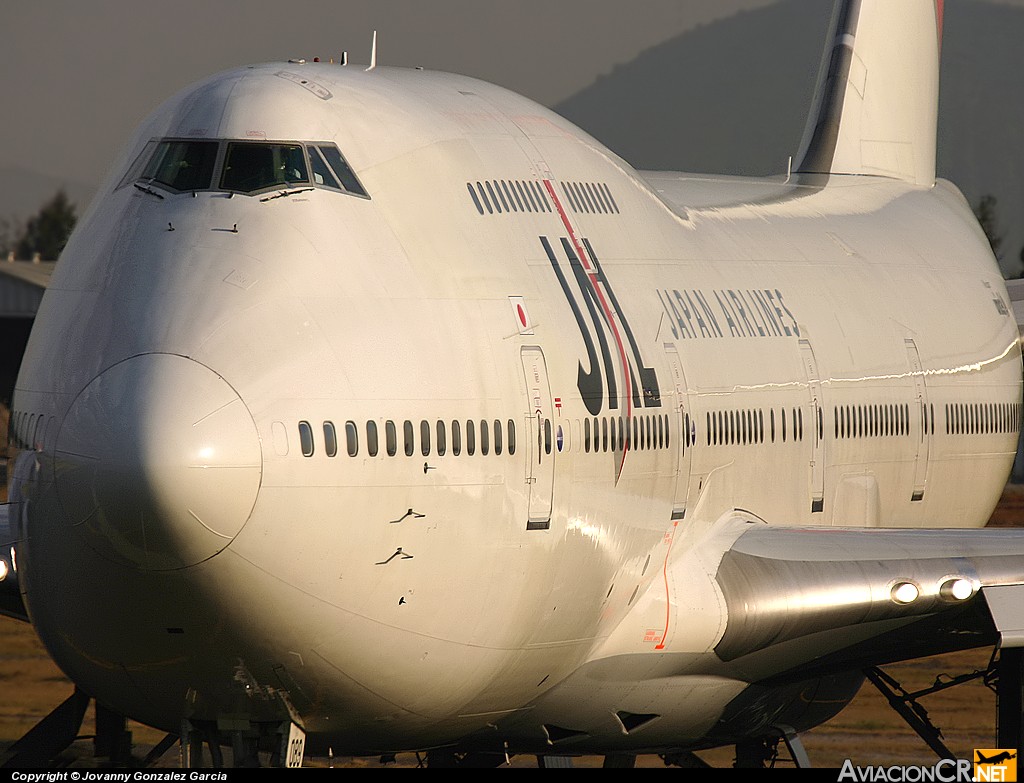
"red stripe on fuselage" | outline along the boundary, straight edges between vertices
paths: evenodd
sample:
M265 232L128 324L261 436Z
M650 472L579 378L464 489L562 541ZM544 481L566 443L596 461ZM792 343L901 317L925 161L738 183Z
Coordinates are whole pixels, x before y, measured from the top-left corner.
M666 615L664 631L660 641L654 649L658 650L664 649L671 619L671 605L669 583L667 572L667 568L674 538L678 525L678 521L674 521L663 566L663 577L666 596Z
M632 394L630 374L627 358L619 331L612 312L600 287L592 277L598 271L592 265L589 257L584 251L576 236L575 232L562 205L557 196L551 181L544 179L543 183L556 208L577 255L584 267L591 285L601 306L608 324L613 334L623 367L625 392L626 416L627 426L631 416L631 398ZM629 448L629 439L623 438L623 454L619 469L620 474Z

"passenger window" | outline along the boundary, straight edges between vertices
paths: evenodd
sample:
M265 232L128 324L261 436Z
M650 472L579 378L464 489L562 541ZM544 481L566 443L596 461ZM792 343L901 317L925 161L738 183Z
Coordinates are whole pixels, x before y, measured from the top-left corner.
M472 457L475 453L475 431L474 422L471 420L467 420L466 425L466 450L468 455Z
M500 420L494 420L493 424L494 436L494 455L501 455L502 451L502 426Z
M451 423L451 428L452 452L454 456L459 456L461 453L461 426L459 420L453 420Z
M487 456L489 452L489 429L488 424L485 420L481 420L479 432L480 448L481 455Z
M430 442L431 432L430 423L423 419L420 426L421 442L421 452L423 456L429 456L431 452L431 446Z
M414 428L412 422L406 419L403 426L404 428L404 448L406 456L412 456L415 450L414 435Z
M552 441L552 428L550 419L544 419L544 442L545 454L551 455Z
M438 456L444 456L447 450L446 437L446 431L445 422L439 419L436 423L436 447Z
M396 427L393 421L389 420L385 422L386 453L390 457L396 456L397 451L397 436Z
M314 455L314 444L312 430L308 421L301 421L298 426L300 437L300 445L303 456L310 457Z
M367 450L370 457L376 457L378 453L378 429L375 421L368 421L366 426L367 442Z
M355 457L358 453L358 431L356 425L353 421L348 421L345 426L346 432L347 452L349 457Z
M516 450L515 426L514 421L510 419L507 423L507 453L511 456L515 454Z
M591 429L590 418L583 420L584 434L584 448L586 453L589 453L591 449Z
M180 191L201 190L210 188L219 145L217 141L163 141L158 144L154 153L143 171L141 178Z
M240 142L233 142L228 144L221 181L221 189L250 193L277 186L310 182L301 145Z
M324 421L323 428L325 443L325 453L330 458L336 457L337 451L337 441L335 427L331 421Z

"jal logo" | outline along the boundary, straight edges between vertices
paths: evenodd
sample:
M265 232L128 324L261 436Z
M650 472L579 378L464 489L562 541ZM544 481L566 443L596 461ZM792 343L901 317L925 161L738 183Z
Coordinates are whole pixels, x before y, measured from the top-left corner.
M576 246L567 238L560 238L561 250L571 273L567 275L548 237L540 236L540 242L576 321L586 354L586 367L581 360L578 367L578 389L590 415L597 416L606 408L613 411L621 408L662 407L655 368L646 366L633 331L590 242L585 238Z
M1007 783L1017 781L1017 774L1016 749L974 749L974 781L991 781L1001 783Z

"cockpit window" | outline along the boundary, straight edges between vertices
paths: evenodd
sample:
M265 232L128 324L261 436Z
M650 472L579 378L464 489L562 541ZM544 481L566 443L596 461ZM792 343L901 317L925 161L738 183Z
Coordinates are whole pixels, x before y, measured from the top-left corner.
M322 152L340 180L344 189L348 192L365 197L369 197L336 146L332 145L321 145L318 149Z
M179 191L202 190L210 187L219 144L214 141L163 141L158 144L155 151L142 173L142 179L158 183Z
M323 185L334 188L340 188L341 187L316 147L310 146L308 149L314 184Z
M337 146L328 142L260 142L221 140L152 139L146 145L117 187L136 183L136 187L153 192L140 184L157 185L176 191L211 190L253 195L277 188L312 186L370 198Z
M221 181L221 189L249 193L276 186L310 182L302 146L297 144L283 144L232 142L228 144Z

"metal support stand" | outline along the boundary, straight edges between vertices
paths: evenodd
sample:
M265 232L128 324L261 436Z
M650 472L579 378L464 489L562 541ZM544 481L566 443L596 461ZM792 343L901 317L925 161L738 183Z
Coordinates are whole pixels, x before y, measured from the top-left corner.
M793 763L796 768L813 768L808 755L797 732L792 727L786 726L778 726L779 729L782 734L782 738L790 754Z
M91 697L76 687L73 694L8 749L3 758L2 768L17 768L46 766L59 754L68 748L76 739Z
M96 734L94 741L94 756L109 758L111 765L115 767L127 766L131 763L132 733L126 730L127 722L125 716L107 708L99 702L95 702L95 712Z
M202 767L202 738L199 732L188 719L184 719L181 726L180 739L180 767L184 769L197 768Z
M940 758L949 759L957 758L942 741L942 733L930 720L926 709L919 703L917 699L978 678L987 678L989 671L977 671L946 680L937 677L934 686L910 694L893 678L877 667L864 669L865 676L885 697L890 705Z
M175 734L167 734L163 739L152 748L143 760L141 767L148 768L154 765L175 743L179 741L179 736Z

